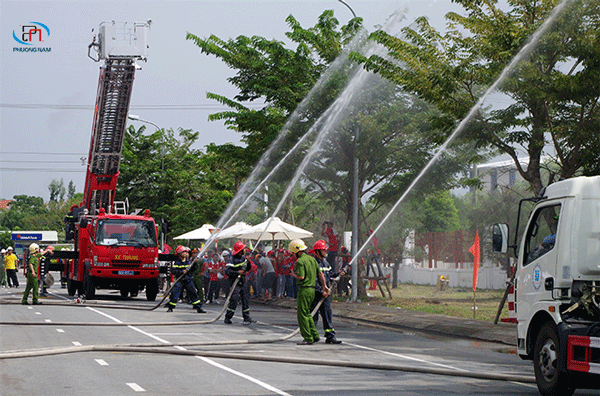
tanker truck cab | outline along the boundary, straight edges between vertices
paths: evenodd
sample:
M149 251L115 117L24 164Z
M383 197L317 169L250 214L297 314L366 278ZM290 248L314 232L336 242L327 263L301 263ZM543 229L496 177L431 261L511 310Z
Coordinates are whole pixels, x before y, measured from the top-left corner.
M575 178L561 181L548 186L537 198L521 200L519 211L524 201L535 201L519 247L515 236L515 244L511 245L517 255L515 282L515 307L517 322L517 337L518 353L521 358L533 361L538 389L542 395L570 395L578 388L600 389L600 176ZM494 251L507 252L508 227L503 224L494 224Z

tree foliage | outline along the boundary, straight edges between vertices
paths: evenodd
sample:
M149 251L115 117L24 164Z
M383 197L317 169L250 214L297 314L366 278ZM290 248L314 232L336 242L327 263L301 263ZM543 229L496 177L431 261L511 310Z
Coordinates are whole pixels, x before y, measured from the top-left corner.
M600 125L598 102L600 94L600 49L598 32L600 28L600 5L595 0L579 0L559 16L549 31L535 45L535 50L520 62L499 88L500 92L508 96L512 103L504 109L490 109L486 115L481 111L477 118L478 125L468 136L482 148L490 147L511 157L520 174L530 185L537 194L545 183L541 178L542 156L545 144L551 144L556 152L554 161L559 164L559 176L567 178L582 172L592 174L598 171L600 137L596 132ZM555 0L507 0L508 10L502 10L496 0L454 0L465 8L465 15L447 13L448 30L444 35L431 27L425 17L420 18L411 26L403 29L401 38L394 37L382 31L375 32L370 36L389 50L390 59L377 56L365 57L353 53L354 59L364 63L364 67L379 74L437 107L442 114L432 123L442 130L451 131L458 120L462 119L477 102L485 88L493 84L501 72L542 24L559 1ZM525 166L518 159L519 145L528 154L529 162Z
M129 199L131 208L150 209L156 219L165 221L168 225L169 237L173 237L198 227L203 223L216 221L232 197L243 176L240 172L237 158L234 154L237 148L231 145L216 146L212 145L207 146L206 153L192 147L200 134L189 130L179 129L176 137L174 130L160 130L148 135L144 134L146 128L142 126L137 131L133 126L127 129L124 144L121 166L121 173L117 187L117 200Z
M292 30L285 35L298 46L294 49L286 48L283 42L256 36L239 36L235 39L223 40L213 35L203 39L188 32L187 39L193 41L204 54L216 56L237 73L228 79L240 92L231 99L214 93L208 93L207 97L231 108L230 110L210 115L209 120L224 120L227 127L241 133L247 146L240 157L246 167L251 167L266 150L282 128L286 120L313 87L320 76L360 28L362 22L361 18L352 19L348 24L339 28L339 22L333 15L333 11L324 11L314 28L303 29L299 22L290 15L286 21ZM324 97L325 105L311 106L318 111L323 111L333 99L333 93ZM243 102L263 101L263 107L258 110L249 109ZM313 122L316 114L306 114L303 118ZM299 128L301 133L307 128Z
M59 202L57 201L61 201L64 199L66 190L65 191L64 182L62 178L60 181L53 179L50 183L48 187L48 188L50 192L50 201Z
M13 201L9 209L3 210L0 214L0 230L55 230L60 234L64 232L63 220L71 205L81 201L81 195L76 195L73 200L69 201L64 200L44 202L43 198L24 195L18 195L13 197Z

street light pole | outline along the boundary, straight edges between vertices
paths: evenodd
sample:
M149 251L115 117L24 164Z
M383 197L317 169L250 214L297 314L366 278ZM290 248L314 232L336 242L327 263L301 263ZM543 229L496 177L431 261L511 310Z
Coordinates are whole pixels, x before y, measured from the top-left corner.
M158 130L156 131L160 131L161 129L158 125L150 121L142 119L138 116L129 114L128 119L145 123L149 124L153 126ZM163 141L161 145L161 169L164 173L164 139L162 139Z
M342 0L338 0L338 1L346 6L352 13L354 18L356 18L357 17L353 10L347 3Z
M161 128L153 122L142 119L138 116L129 114L128 117L128 119L135 121L140 121L138 122L146 123L152 125L158 130L162 129Z
M131 120L149 124L155 127L159 131L162 129L156 124L150 121L142 119L136 115L129 114L127 118ZM162 142L161 143L161 173L164 177L164 133L161 137ZM161 244L164 249L165 243L165 235L163 231L163 227L161 227ZM161 191L162 205L164 205L164 197ZM161 224L164 225L164 219L161 219Z

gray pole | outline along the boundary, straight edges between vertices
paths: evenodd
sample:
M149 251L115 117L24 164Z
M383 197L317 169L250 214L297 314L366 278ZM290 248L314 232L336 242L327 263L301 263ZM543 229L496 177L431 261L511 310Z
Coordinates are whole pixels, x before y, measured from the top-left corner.
M347 3L342 0L337 0L341 3L347 7L352 13L354 18L356 18L356 15L353 10Z
M354 157L354 162L353 166L354 170L353 174L353 207L352 230L352 242L351 251L354 256L358 251L358 211L359 199L358 184L359 186L358 177L358 170L359 166L357 153L358 147L359 129L357 124L355 128ZM355 303L357 302L358 286L358 258L356 258L355 263L352 267L352 272L351 276L352 280L352 286L351 301Z

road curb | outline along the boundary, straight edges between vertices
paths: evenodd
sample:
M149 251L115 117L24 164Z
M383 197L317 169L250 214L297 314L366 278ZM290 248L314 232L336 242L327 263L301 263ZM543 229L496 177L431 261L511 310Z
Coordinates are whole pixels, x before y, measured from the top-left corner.
M361 321L366 323L382 325L395 328L425 332L503 344L512 346L516 346L516 325L509 323L499 323L495 325L491 322L481 320L460 318L403 309L393 308L365 303L350 303L333 301L332 306L334 317ZM282 308L291 309L296 309L296 301L292 299L277 299L269 301L253 300L253 303Z

